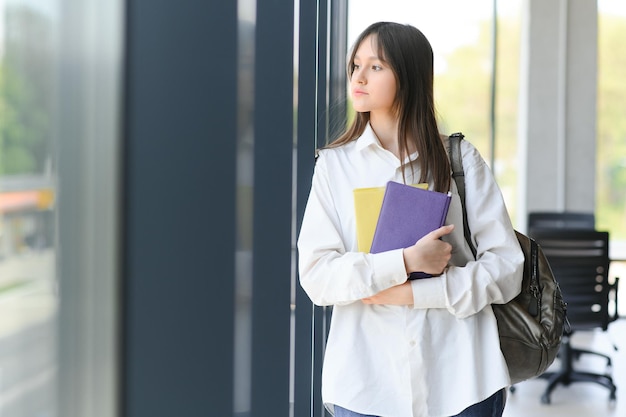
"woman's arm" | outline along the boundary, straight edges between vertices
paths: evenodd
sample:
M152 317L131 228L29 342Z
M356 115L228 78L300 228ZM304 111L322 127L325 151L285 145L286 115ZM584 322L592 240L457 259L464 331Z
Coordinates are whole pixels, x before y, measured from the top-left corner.
M345 304L367 298L393 286L399 285L407 280L402 249L375 254L347 251L341 227L341 216L336 208L331 190L325 154L321 152L317 162L298 240L300 283L302 287L315 304L322 305ZM341 192L351 193L352 189Z
M452 264L442 276L441 282L444 287L446 308L458 317L466 317L480 311L489 305L506 303L515 297L520 291L524 258L515 234L502 194L490 169L474 146L466 141L462 141L462 152L465 175L466 197L465 204L468 222L474 244L478 253L474 260L464 241L460 217L462 213L456 213L458 247L454 255ZM415 306L420 307L417 299Z

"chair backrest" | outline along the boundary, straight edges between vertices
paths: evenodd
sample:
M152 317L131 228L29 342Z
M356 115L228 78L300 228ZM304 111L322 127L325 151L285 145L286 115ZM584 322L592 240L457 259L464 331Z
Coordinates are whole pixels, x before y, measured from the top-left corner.
M531 212L528 216L528 230L531 232L537 229L578 229L591 230L595 229L595 217L594 213L582 212L566 212Z
M535 229L532 236L542 248L562 292L563 298L567 305L567 316L573 330L597 328L607 329L609 323L613 320L609 312L609 308L611 285L608 279L609 261L609 233L595 230Z

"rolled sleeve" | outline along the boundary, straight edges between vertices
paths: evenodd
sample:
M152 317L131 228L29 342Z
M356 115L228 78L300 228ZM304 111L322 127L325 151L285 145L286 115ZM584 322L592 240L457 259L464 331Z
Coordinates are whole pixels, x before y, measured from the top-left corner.
M416 309L439 308L446 308L446 301L443 282L441 276L431 278L419 279L411 281L411 286L413 293L414 303L413 307Z
M392 286L401 284L407 280L407 273L404 265L403 248L395 250L368 255L372 258L371 264L374 272L375 280L380 283L380 286L387 288Z

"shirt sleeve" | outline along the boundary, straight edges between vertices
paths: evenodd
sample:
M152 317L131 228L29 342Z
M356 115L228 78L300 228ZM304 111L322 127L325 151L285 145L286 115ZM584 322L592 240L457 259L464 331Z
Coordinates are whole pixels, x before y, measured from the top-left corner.
M372 296L385 289L405 282L407 278L402 251L401 249L375 254L347 251L342 237L340 218L333 201L325 155L321 152L316 163L310 192L298 238L299 274L301 286L316 305L346 304Z
M521 286L524 257L515 234L502 194L489 168L475 147L466 141L462 141L462 148L465 176L467 217L473 243L477 250L476 260L471 256L453 258L454 263L442 274L438 283L413 283L414 294L416 301L414 307L419 308L435 307L434 302L442 302L442 298L437 298L438 291L443 292L443 306L456 316L462 318L478 313L488 305L506 303L519 294ZM455 226L455 232L463 234L462 220ZM427 297L420 296L423 292Z

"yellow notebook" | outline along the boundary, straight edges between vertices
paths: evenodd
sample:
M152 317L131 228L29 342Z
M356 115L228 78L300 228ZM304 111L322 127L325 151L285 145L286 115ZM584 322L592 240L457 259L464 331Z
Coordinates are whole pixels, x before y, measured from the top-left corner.
M372 242L383 200L386 187L357 188L353 190L355 213L357 236L358 250L361 252L370 252ZM424 189L428 189L428 184L424 183L411 185Z

